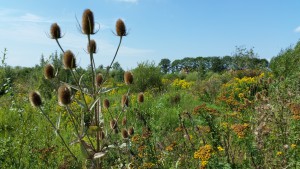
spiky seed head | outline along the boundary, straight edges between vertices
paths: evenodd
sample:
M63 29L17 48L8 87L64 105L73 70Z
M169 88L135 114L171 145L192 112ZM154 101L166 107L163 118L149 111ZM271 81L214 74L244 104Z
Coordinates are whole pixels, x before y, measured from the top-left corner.
M50 28L50 34L52 39L60 39L61 37L61 31L59 25L57 23L53 23Z
M38 107L42 105L42 102L40 94L36 91L32 91L34 92L30 92L29 97L30 102L33 107Z
M127 122L127 118L125 117L123 117L122 121L122 125L125 126Z
M138 95L138 101L139 103L143 103L144 101L144 95L141 91Z
M47 64L44 68L44 75L46 79L53 79L55 76L55 72L54 68L52 64Z
M99 87L103 82L103 75L100 73L99 72L96 76L96 85Z
M267 84L271 84L273 81L271 77L269 77L267 82L269 83Z
M82 29L83 33L88 35L90 34L94 34L94 27L95 23L94 22L94 17L93 13L90 9L86 9L83 13L82 18Z
M133 83L133 77L132 73L127 71L127 72L124 73L124 80L125 84L129 85Z
M102 131L100 131L100 138L102 141L105 137L105 133Z
M64 53L63 61L64 67L67 69L72 69L76 68L76 60L74 54L73 55L72 51L68 50Z
M61 106L63 106L67 105L71 103L71 92L70 88L66 85L63 85L59 87L58 92L58 101Z
M117 36L126 36L127 34L126 27L123 21L124 20L118 19L116 23L116 30Z
M128 134L131 136L135 135L134 134L134 129L135 128L131 127L128 129Z
M95 40L90 40L90 42L89 42L87 47L88 53L96 53L97 48Z
M114 119L110 121L110 125L111 129L116 129L118 125L117 126L117 121L118 120Z
M103 103L103 107L107 109L110 107L110 103L108 99L104 99Z
M128 133L126 129L122 129L122 135L123 139L129 138L128 137Z
M256 93L255 97L257 101L258 100L261 100L262 97L260 92Z
M126 94L122 96L121 105L122 107L126 107L124 106L128 107L129 105L129 98Z

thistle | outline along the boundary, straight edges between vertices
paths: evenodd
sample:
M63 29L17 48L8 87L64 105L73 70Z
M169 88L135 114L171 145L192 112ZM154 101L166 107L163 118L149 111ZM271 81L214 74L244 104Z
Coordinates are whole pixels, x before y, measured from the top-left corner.
M65 106L71 103L71 92L70 88L66 85L63 85L59 87L58 92L58 101L61 106Z
M35 107L40 107L42 104L42 102L40 94L38 92L34 91L35 92L31 92L29 95L29 99L31 103L32 106Z
M82 29L83 33L88 35L93 34L94 34L94 27L95 23L94 22L94 17L93 13L90 9L86 9L83 14L82 17Z
M144 101L144 94L142 92L138 94L138 101L139 103L143 103Z
M111 129L117 129L118 125L117 126L117 121L118 120L114 119L110 121L110 125Z
M129 85L133 83L133 76L131 72L125 72L124 75L124 80L125 84Z
M76 60L74 54L69 50L67 50L64 54L63 59L63 63L65 68L68 69L72 69L76 68Z
M123 95L122 98L121 102L121 106L124 107L126 106L127 108L129 105L129 99L127 95Z
M61 31L59 25L57 23L53 23L50 28L50 34L52 39L60 39L61 37Z
M102 85L101 84L103 83L103 75L100 73L96 75L96 84L98 87Z
M103 103L103 107L107 109L110 107L110 103L108 99L104 99Z
M122 135L123 139L129 138L128 137L128 133L126 129L122 129Z
M90 42L88 44L87 49L88 53L96 53L97 49L96 51L97 48L95 40L90 40Z
M131 127L128 129L128 134L131 136L135 135L134 134L134 129L135 128Z
M126 27L123 21L124 20L118 19L116 23L116 30L117 36L122 36L120 37L125 36L127 35Z
M44 69L44 75L46 79L53 79L55 76L54 68L53 65L49 64L47 64Z
M127 122L127 118L125 117L123 117L122 121L122 125L125 126Z

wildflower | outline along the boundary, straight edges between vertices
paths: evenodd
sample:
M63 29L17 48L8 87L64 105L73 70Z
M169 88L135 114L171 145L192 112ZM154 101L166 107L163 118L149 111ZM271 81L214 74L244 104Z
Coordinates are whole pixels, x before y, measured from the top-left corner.
M59 87L58 92L58 101L61 106L67 105L71 103L71 92L70 88L66 85L63 85Z
M277 156L281 156L283 153L280 151L279 150L276 154Z
M83 14L82 17L82 29L83 33L88 35L90 34L94 34L94 18L93 13L90 9L86 9Z
M296 144L291 144L291 148L293 149L296 148Z
M225 149L220 146L219 146L216 148L220 151L225 151L223 150Z
M208 164L208 161L201 161L201 166L204 167Z
M54 68L53 65L49 64L47 64L44 69L44 75L46 79L53 79L55 76Z
M117 36L121 36L120 37L128 35L127 34L126 27L123 21L124 20L118 19L116 23L116 30Z
M88 44L87 49L88 53L96 53L96 49L97 49L95 40L90 40L90 42Z
M125 72L124 75L124 80L125 84L129 85L133 83L133 76L131 72Z
M212 151L212 146L210 145L207 145L200 147L199 150L197 150L194 154L194 158L197 159L201 159L201 161L208 161L211 157L212 153L213 149Z
M63 63L65 68L68 69L72 69L76 68L76 60L74 54L69 50L67 50L64 54L63 59Z
M38 92L34 91L35 92L31 92L29 95L29 99L31 103L32 106L37 107L41 106L42 104L42 102L40 94Z
M57 23L53 23L50 28L50 34L52 39L60 39L61 37L61 31L59 25Z

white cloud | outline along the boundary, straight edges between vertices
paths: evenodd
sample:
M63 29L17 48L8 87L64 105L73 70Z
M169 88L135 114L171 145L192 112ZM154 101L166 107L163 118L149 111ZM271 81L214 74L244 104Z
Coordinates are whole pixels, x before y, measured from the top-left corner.
M299 33L300 33L300 26L298 26L295 30L294 28L294 32Z

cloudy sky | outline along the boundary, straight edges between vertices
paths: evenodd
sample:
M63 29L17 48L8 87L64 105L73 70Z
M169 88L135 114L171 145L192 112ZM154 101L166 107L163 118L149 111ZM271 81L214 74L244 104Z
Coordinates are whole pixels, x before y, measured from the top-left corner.
M117 60L125 70L136 67L137 63L148 60L158 63L163 57L172 60L186 57L209 56L220 56L231 55L235 50L235 46L253 47L260 57L270 59L282 50L298 42L300 35L300 0L294 0L204 0L71 0L20 0L16 1L0 0L0 50L7 48L8 54L7 64L14 66L33 66L38 63L42 54L46 57L59 49L55 42L47 37L51 23L57 22L60 26L64 35L60 42L65 50L70 49L76 54L79 66L87 67L89 59L84 50L88 39L77 30L75 15L80 21L83 10L89 8L94 12L96 22L100 24L100 31L92 37L97 41L99 50L95 60L97 65L107 66L111 60L117 46L118 38L112 32L115 28L115 21L119 18L124 19L130 34L124 38Z

